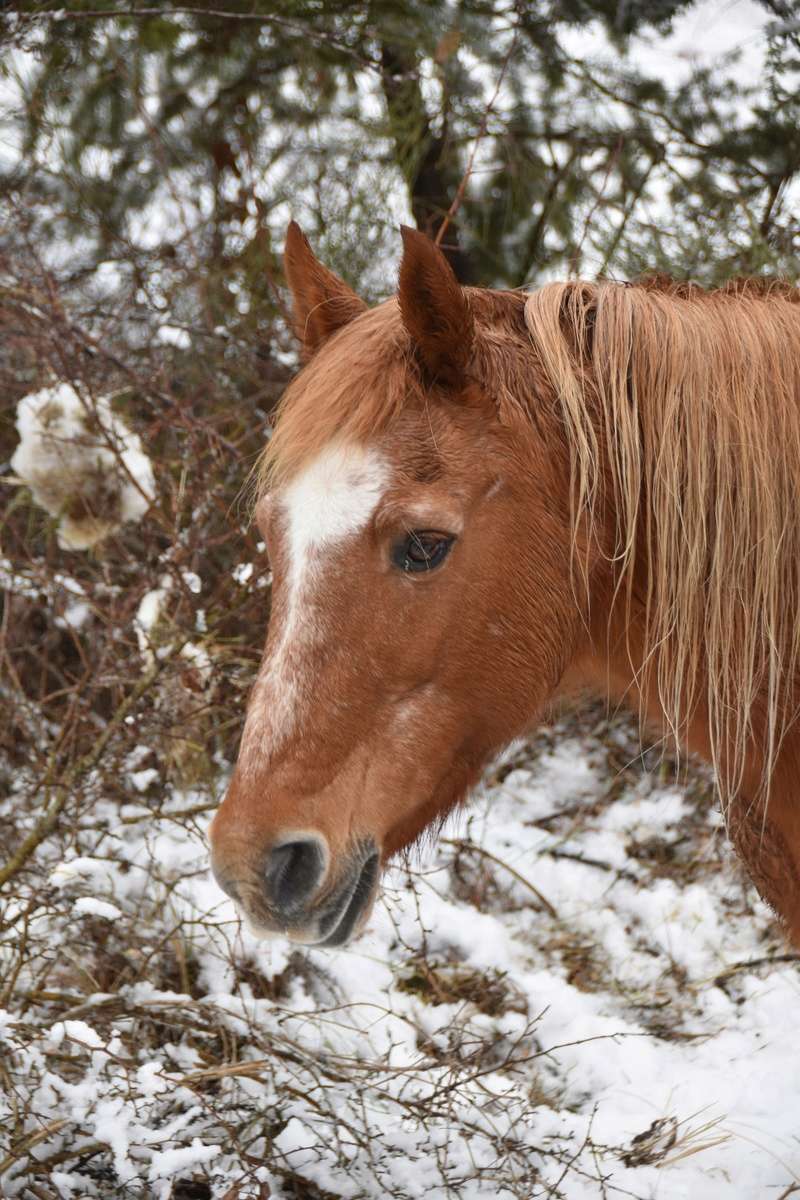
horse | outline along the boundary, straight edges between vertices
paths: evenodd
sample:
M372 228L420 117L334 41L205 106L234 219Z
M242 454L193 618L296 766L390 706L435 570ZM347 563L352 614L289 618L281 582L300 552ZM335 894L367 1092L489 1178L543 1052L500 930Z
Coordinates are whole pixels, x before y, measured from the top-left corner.
M212 871L254 931L311 945L340 946L364 929L384 865L465 800L496 753L529 731L561 699L591 693L634 710L644 731L712 763L728 832L759 891L800 946L800 671L800 293L786 282L739 281L711 290L657 276L634 282L568 280L527 292L461 287L442 251L419 231L405 228L397 295L371 309L318 259L294 222L286 236L285 268L304 365L285 392L258 470L257 520L275 577L267 642L248 703L236 767L210 829Z

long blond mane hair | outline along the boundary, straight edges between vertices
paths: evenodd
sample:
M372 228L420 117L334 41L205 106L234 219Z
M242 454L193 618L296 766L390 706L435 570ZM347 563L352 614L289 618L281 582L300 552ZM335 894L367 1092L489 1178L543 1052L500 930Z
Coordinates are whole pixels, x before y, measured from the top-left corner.
M767 802L770 777L784 736L795 717L800 626L800 308L797 291L785 285L735 284L713 292L663 282L649 286L570 282L545 286L528 297L524 315L536 350L554 388L566 430L571 459L574 524L592 527L609 492L616 523L615 561L619 595L630 605L635 588L643 589L645 653L636 670L641 695L654 685L669 729L678 743L698 705L707 712L712 756L725 802L739 790L748 754L756 745L764 763L759 798Z

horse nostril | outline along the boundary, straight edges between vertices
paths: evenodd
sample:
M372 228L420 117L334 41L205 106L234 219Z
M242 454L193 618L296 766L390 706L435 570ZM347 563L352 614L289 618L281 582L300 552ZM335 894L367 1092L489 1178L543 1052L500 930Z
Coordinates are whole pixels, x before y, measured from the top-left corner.
M301 908L317 889L325 870L325 856L322 844L316 837L284 843L272 849L268 856L266 868L266 882L268 895L277 910L284 913Z

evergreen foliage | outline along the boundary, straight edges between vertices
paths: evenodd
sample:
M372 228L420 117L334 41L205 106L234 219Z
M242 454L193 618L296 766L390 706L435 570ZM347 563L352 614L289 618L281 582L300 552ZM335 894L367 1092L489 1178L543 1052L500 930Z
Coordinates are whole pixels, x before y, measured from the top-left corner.
M21 90L25 103L6 113L6 129L18 138L22 154L6 156L1 182L5 201L23 208L37 246L69 259L69 278L85 278L100 262L114 263L141 288L153 287L175 316L246 331L274 307L280 243L288 214L298 215L324 256L373 296L388 290L386 260L397 256L396 223L404 217L435 234L464 174L476 137L486 125L460 209L443 239L463 279L512 287L566 272L630 274L653 267L709 281L737 273L798 273L798 236L789 201L800 170L799 37L788 6L768 2L763 75L756 88L742 81L736 55L690 71L679 89L655 70L645 74L626 53L634 36L656 44L692 0L554 0L540 4L487 0L418 0L400 5L394 0L308 0L136 5L80 0L65 7L29 1L2 18L5 40L18 49L4 58L7 98Z

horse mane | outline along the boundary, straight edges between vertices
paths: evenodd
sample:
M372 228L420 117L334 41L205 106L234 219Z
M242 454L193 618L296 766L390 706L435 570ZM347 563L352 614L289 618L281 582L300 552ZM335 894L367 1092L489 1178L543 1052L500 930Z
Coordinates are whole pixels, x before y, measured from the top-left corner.
M524 314L536 353L552 386L568 438L573 488L573 528L594 526L607 499L615 516L614 575L628 605L643 588L644 654L636 676L642 697L654 685L671 734L679 741L698 704L707 711L712 757L725 801L741 787L748 751L759 744L764 760L759 798L767 802L770 778L784 734L796 716L800 616L800 292L786 284L738 280L714 292L656 277L637 285L573 282L546 285L528 297Z
M631 284L575 281L547 284L531 294L465 289L479 328L475 351L475 377L493 396L504 420L530 422L543 398L552 399L564 431L571 465L573 537L599 526L601 510L614 512L616 595L644 605L644 656L636 671L641 696L654 685L670 731L679 742L698 705L707 710L712 756L724 797L731 798L740 787L749 749L762 747L764 800L783 736L795 717L800 637L800 292L786 283L740 280L711 291L658 276ZM383 431L399 411L427 404L424 380L412 365L413 351L394 299L366 312L334 334L283 396L272 436L255 471L259 490L279 484L333 439L364 441Z

